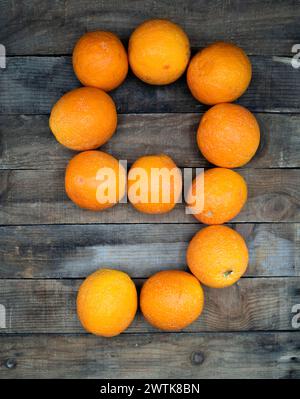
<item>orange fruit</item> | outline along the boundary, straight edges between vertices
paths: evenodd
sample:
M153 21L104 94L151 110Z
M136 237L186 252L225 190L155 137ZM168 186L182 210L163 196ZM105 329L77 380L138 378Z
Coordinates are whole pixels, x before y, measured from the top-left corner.
M78 317L83 327L89 332L101 336L110 337L118 335L126 329L130 325L134 318L137 310L137 293L135 285L129 276L122 271L106 269L100 269L87 277L81 285L78 292L77 299L77 311Z
M226 222L233 218L239 213L246 202L247 198L247 186L245 181L242 176L233 170L222 168L214 168L204 172L204 175L201 174L195 178L189 191L187 198L187 202L189 206L194 212L193 216L201 222L207 224L221 224ZM204 176L204 192L199 192L204 198L203 209L198 209L197 202L197 195L199 195L197 191L196 186Z
M201 230L194 236L189 244L187 251L187 263L191 271L201 282L207 286L215 288L221 288L229 286L233 284L245 273L248 263L248 250L245 242L241 235L229 227L220 225L221 226L210 226Z
M127 54L123 45L119 38L114 33L103 31L97 31L84 34L78 41L75 46L72 59L74 71L77 77L83 85L100 88L105 91L109 91L114 89L120 85L125 79L128 71L128 61Z
M144 156L135 161L128 173L128 196L129 200L135 208L141 212L153 214L169 212L174 208L181 195L182 181L181 171L177 167L173 160L165 154L155 155Z
M210 162L218 166L228 168L235 168L246 164L254 155L258 147L260 140L260 131L259 126L253 114L245 108L239 105L227 103L222 103L214 106L207 111L201 119L197 134L197 140L198 146L204 157Z
M221 42L217 42L200 51L192 58L187 71L187 82L193 96L199 101L205 104L214 104L234 101L244 93L248 87L251 79L252 71L251 63L243 50L233 44Z
M65 179L65 189L69 198L79 207L95 211L99 211L111 207L121 200L125 194L126 178L126 174L122 165L112 156L100 151L87 151L78 154L70 160L66 170Z
M49 122L50 128L59 143L73 150L82 151L97 148L109 140L116 130L117 124L117 114L115 105L110 96L100 89L87 87L82 87L71 91L62 96L57 102L52 109Z
M165 270L157 273L149 278L142 287L140 298L141 311L148 322L155 327L162 330L177 331L186 327L197 319L202 312L204 301L204 296L202 288L198 280L193 276L187 272L176 270Z
M172 83L180 77L184 72L188 63L190 55L190 46L188 37L182 29L177 25L170 21L162 19L153 19L145 22L138 26L131 36L129 42L129 62L134 74L144 82L155 85L163 85Z

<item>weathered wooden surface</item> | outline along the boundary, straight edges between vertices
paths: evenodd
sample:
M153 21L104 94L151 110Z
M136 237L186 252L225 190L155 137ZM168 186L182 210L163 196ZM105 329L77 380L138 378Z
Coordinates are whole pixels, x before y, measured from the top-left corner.
M160 270L173 268L180 269L186 269L186 263L185 254L187 246L193 235L204 226L197 224L153 225L146 224L133 225L59 225L0 227L0 252L1 278L73 278L84 277L101 267L121 269L136 278L147 277ZM246 276L300 276L300 250L299 245L300 225L288 223L282 224L248 224L232 225L246 240L250 253L250 261Z
M170 378L174 379L187 378L300 378L299 359L300 332L260 333L237 334L233 333L169 334L132 334L122 335L111 340L97 337L82 335L39 335L35 336L19 335L12 336L8 335L1 338L0 355L0 378L34 378L38 376L42 378L134 378ZM10 369L5 364L14 365Z
M13 57L7 59L7 68L0 73L0 85L1 89L0 114L48 114L54 104L63 93L80 86L73 72L70 57ZM290 63L283 62L264 56L252 56L251 60L253 68L253 76L251 84L246 92L237 102L256 112L300 112L300 96L294 95L300 91L300 70L292 67ZM170 85L164 86L153 86L145 84L129 74L128 78L119 88L112 92L119 113L132 113L197 112L208 109L193 98L186 85L185 77Z
M299 34L299 26L300 10L298 1L293 0L277 1L252 1L238 0L234 2L205 0L197 1L190 0L164 1L155 2L148 0L141 2L137 0L124 1L116 0L106 1L92 0L79 2L75 0L57 1L2 1L0 20L0 43L6 43L8 54L70 54L77 39L87 30L112 30L126 40L138 24L149 18L168 18L180 24L186 31L193 47L201 47L218 40L229 40L242 46L250 54L263 54L290 55L291 48Z
M201 154L196 144L196 132L202 114L175 114L135 114L119 115L118 128L112 139L100 149L110 153L119 159L123 159L131 163L142 155L160 153L166 153L174 159L180 167L206 167L210 165ZM48 116L42 115L20 115L14 116L0 115L0 141L1 145L0 158L0 169L64 169L68 161L76 153L65 148L55 140L49 128ZM251 162L245 165L245 168L281 168L300 167L300 115L276 114L268 114L260 113L255 115L260 125L261 131L261 143L258 151Z
M133 208L130 203L117 205L107 210L100 212L93 212L81 209L76 206L67 198L64 188L64 171L34 170L17 170L5 171L1 170L0 175L0 219L2 224L33 224L86 223L195 223L193 215L186 215L183 203L177 205L172 212L160 215L152 215L140 213ZM242 169L238 171L245 177L248 187L248 200L243 210L234 220L240 222L300 222L300 200L299 196L300 174L299 169Z
M293 305L300 302L299 278L288 277L284 278L243 278L233 286L222 290L212 289L205 287L205 308L200 318L184 330L197 332L208 331L214 331L287 330L294 331L291 322L293 315L291 311ZM0 329L0 333L75 333L84 332L77 318L76 311L76 299L78 288L83 280L69 279L55 280L49 279L37 280L27 279L0 280L0 302L6 307L7 317L7 329ZM133 323L125 333L137 332L142 333L149 331L158 331L152 328L139 313ZM139 288L144 280L135 280Z
M104 1L46 0L20 1L0 0L0 43L7 47L7 68L0 71L0 304L6 306L6 329L0 329L0 378L214 378L300 378L300 330L292 324L293 306L300 303L299 222L300 152L300 70L291 67L292 46L299 42L300 1L191 1L143 1ZM84 277L99 267L119 268L128 272L140 287L145 278L158 270L171 268L185 269L185 249L193 234L203 227L191 216L186 215L182 204L169 214L152 216L139 213L129 204L121 204L107 211L98 213L81 210L69 201L64 191L64 168L74 153L58 145L48 127L48 116L52 106L63 93L80 86L72 70L70 54L77 39L87 30L113 30L126 43L131 32L143 20L156 17L169 18L182 25L190 37L193 51L217 40L229 40L243 47L250 56L253 67L253 78L247 93L237 102L254 111L262 129L262 142L254 159L240 171L248 183L249 201L232 226L245 237L250 251L250 263L245 277L232 287L222 290L205 289L206 308L201 318L182 333L162 333L149 326L140 314L126 333L110 340L85 334L77 319L75 302L78 287ZM118 107L119 123L117 134L101 149L131 163L141 155L164 152L171 156L180 167L209 167L197 148L194 135L201 115L207 108L193 99L187 88L184 77L172 85L160 87L145 85L130 74L125 83L112 93Z

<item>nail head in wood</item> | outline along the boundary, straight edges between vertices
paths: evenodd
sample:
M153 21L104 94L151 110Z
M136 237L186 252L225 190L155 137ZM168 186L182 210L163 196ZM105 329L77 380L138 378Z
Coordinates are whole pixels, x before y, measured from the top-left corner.
M5 367L9 369L13 369L16 368L17 364L16 360L14 359L7 359L5 362Z
M205 357L203 353L201 352L193 352L191 356L191 362L195 365L201 365L204 361Z

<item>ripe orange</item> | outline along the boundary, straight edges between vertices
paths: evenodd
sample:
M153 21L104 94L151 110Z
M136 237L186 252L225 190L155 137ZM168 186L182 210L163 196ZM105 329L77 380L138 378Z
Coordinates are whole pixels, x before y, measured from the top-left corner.
M187 272L176 270L168 270L159 272L149 278L142 287L140 301L141 311L148 322L155 327L162 330L175 331L181 330L196 320L202 312L204 301L204 296L202 288L200 284L196 278Z
M171 158L163 154L159 155L154 155L144 156L135 161L128 173L128 198L135 208L141 212L153 214L160 213L165 213L171 211L175 206L181 194L182 184L182 179L181 172Z
M106 269L100 269L87 277L80 287L78 292L77 301L77 311L78 317L83 327L89 332L98 335L108 337L116 336L125 330L130 325L134 318L137 310L137 293L135 285L128 275L121 271Z
M187 73L187 83L194 97L199 101L205 104L214 104L226 102L232 102L242 95L246 90L251 80L252 70L251 64L246 54L241 48L229 43L217 42L198 52L192 59L189 65Z
M221 288L229 286L233 284L245 273L248 263L248 250L244 240L239 233L226 226L209 226L199 231L193 238L189 244L187 252L187 263L192 273L204 284L210 287L217 288Z
M126 174L123 166L119 164L118 160L112 156L103 152L97 151L87 151L78 154L70 160L66 170L65 179L65 187L68 197L77 205L82 208L98 211L111 207L121 200L125 194L126 178Z
M115 105L110 96L100 89L87 87L83 87L71 91L62 96L57 102L52 109L49 122L51 130L58 141L63 145L73 150L82 151L96 148L102 145L109 140L115 131L117 126L117 114Z
M197 134L197 142L200 150L206 159L210 162L220 167L233 168L241 166L247 163L254 155L258 147L260 139L260 133L259 126L253 114L245 108L239 105L227 103L222 103L214 106L207 111L201 119Z
M187 198L187 202L192 210L193 208L195 212L193 216L201 222L207 224L221 224L226 222L233 218L239 213L246 202L247 198L247 186L243 177L233 170L222 168L214 168L204 172L204 205L203 209L197 209L196 200L197 191L196 186L198 180L203 179L203 175L200 175L195 178L189 191Z
M188 63L190 55L190 46L188 37L182 29L177 25L170 21L162 19L149 20L141 24L132 34L129 41L129 63L135 75L142 80L147 83L155 85L162 85L171 83L178 79L184 72Z
M128 70L128 60L126 51L122 43L116 35L110 32L102 31L96 31L84 34L75 45L72 58L74 71L77 77L83 85L100 88L105 91L109 91L114 89L120 85L125 80Z

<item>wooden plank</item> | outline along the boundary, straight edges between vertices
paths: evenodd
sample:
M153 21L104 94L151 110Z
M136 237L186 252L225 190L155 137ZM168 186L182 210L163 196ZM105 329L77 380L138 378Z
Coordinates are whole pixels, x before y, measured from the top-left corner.
M5 171L1 170L0 175L0 221L1 225L44 224L121 223L196 223L193 215L186 215L183 203L177 205L172 212L160 215L151 215L138 212L129 204L119 204L102 212L92 212L78 208L68 199L64 191L64 171L34 170L19 170ZM240 172L247 180L249 196L247 203L241 213L235 218L235 222L300 222L300 202L299 195L300 171L296 169L241 169Z
M263 333L258 333L162 334L145 334L141 335L129 334L110 339L106 339L89 335L66 335L2 336L0 350L0 378L91 378L95 379L116 378L129 379L134 378L163 378L180 379L185 378L204 379L217 378L300 378L299 358L300 332L274 333Z
M147 277L158 271L171 268L186 269L186 262L185 257L187 245L195 233L204 226L197 224L156 225L72 225L0 227L0 278L73 278L84 277L98 268L106 267L120 269L125 271L135 278ZM300 224L238 224L232 226L244 237L248 245L250 253L250 262L246 276L300 276L300 249L299 245L300 229Z
M217 289L205 288L205 308L199 319L184 330L189 332L216 331L281 330L293 330L292 323L293 314L292 307L300 302L300 277L287 277L285 278L243 278L233 286L225 289ZM84 331L77 318L76 311L76 299L78 288L83 280L71 279L55 280L7 279L0 281L0 303L6 307L7 321L6 328L0 330L0 334L15 333L80 333ZM157 331L146 322L139 312L134 321L126 333L141 333L151 331ZM145 280L134 280L139 288Z
M79 85L72 69L70 57L7 57L7 68L1 71L0 78L1 95L0 100L0 114L49 114L51 108L61 95ZM295 69L288 63L278 59L264 56L252 56L251 60L253 67L253 78L249 90L237 101L241 104L256 112L300 112L300 96L297 95L300 89L299 69ZM130 74L125 83L112 93L119 113L163 113L174 112L181 113L202 111L208 108L194 99L188 89L184 76L172 85L162 86L155 86L147 85Z
M177 164L182 167L206 167L210 165L201 154L196 144L196 132L202 114L173 114L133 114L119 115L118 130L109 142L100 149L110 153L119 158L132 163L139 157L146 154L165 153L172 157ZM20 115L14 116L0 115L0 139L2 151L0 151L0 169L56 169L65 168L66 164L74 153L59 144L49 130L48 116L42 115ZM261 128L261 145L253 160L244 167L248 168L279 168L300 167L300 116L283 114L260 114L256 114Z
M300 12L296 2L291 0L274 2L270 5L269 1L248 1L238 0L233 3L221 1L208 2L203 0L197 2L193 1L178 0L171 2L166 1L154 2L150 0L144 1L142 7L138 0L129 1L112 0L108 2L92 0L79 2L75 0L61 1L35 1L21 2L5 1L2 7L0 19L0 42L5 44L9 54L70 54L76 40L87 30L112 30L126 40L138 24L149 18L168 18L180 24L188 34L193 47L202 47L216 40L227 40L232 41L244 47L247 52L257 54L290 54L291 48L298 37Z

